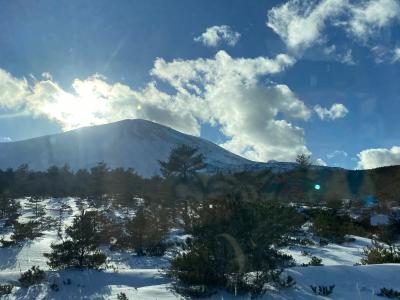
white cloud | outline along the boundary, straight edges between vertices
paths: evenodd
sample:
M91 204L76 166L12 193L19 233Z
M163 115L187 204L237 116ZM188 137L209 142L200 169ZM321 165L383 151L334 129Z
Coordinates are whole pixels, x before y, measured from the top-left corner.
M333 151L333 152L326 155L328 159L332 159L339 156L344 156L342 157L347 158L348 154L347 152L340 150L337 150Z
M222 25L218 26L213 26L206 29L206 31L199 36L193 39L194 41L203 43L205 46L212 47L216 47L223 42L230 46L235 46L239 40L241 35L237 32L233 31L230 26L226 25Z
M186 109L191 111L194 116L204 122L221 125L221 131L229 140L221 146L234 152L245 156L251 159L266 161L271 159L284 160L293 160L297 153L309 151L305 147L304 130L284 120L280 120L276 118L279 112L290 118L306 120L310 117L311 112L305 105L287 86L278 84L264 85L260 83L260 77L270 74L277 73L294 63L294 60L286 55L279 55L274 59L269 59L262 57L252 59L246 58L233 58L223 51L219 51L214 59L176 60L168 63L161 59L157 60L152 71L153 75L167 82L176 89L177 93L174 98L178 105L183 102Z
M6 92L0 106L25 110L34 115L45 116L62 124L66 130L83 126L106 123L128 118L141 118L151 120L190 134L199 135L201 123L220 124L221 132L229 139L222 146L234 152L255 160L267 161L271 159L287 161L294 160L297 153L308 153L302 128L291 123L293 119L306 120L310 119L311 111L286 85L273 83L265 84L265 77L281 72L295 62L291 57L281 54L272 59L264 57L248 58L233 58L224 51L219 51L214 58L204 59L166 61L162 59L157 59L151 72L153 81L140 90L135 90L128 86L120 83L109 83L107 79L96 74L84 80L75 79L72 85L72 91L68 92L52 80L37 80L29 84L24 80L17 79L8 74L6 80L8 88L14 91L20 86L19 101L15 102L12 93ZM172 87L175 92L169 93L161 91L157 86L157 81L163 81Z
M23 105L25 97L29 94L29 86L27 81L25 78L21 79L15 78L9 73L1 69L0 70L0 107L7 108L7 109L12 108L19 108Z
M6 142L10 142L13 140L9 137L0 137L0 142L3 142L1 143Z
M315 161L316 166L317 165L322 166L327 166L327 164L323 159L319 158Z
M355 63L354 59L353 58L352 51L353 50L349 49L347 51L338 57L338 61L344 64L350 65L354 65Z
M30 84L24 79L19 79L0 69L0 108L5 108L13 111L0 115L0 118L10 118L24 115L45 116L60 123L65 130L86 126L106 123L128 118L142 118L158 122L186 133L198 135L200 131L200 124L190 115L169 104L170 96L159 92L151 83L145 89L138 91L132 90L129 86L119 83L109 84L104 77L96 74L84 80L75 79L72 85L72 92L67 92L52 80L36 80Z
M355 63L352 52L352 49L346 49L340 53L337 49L335 45L331 45L329 46L328 46L323 49L323 53L328 57L329 57L333 60L348 65L354 65Z
M372 46L371 50L374 56L375 63L379 64L384 63L398 63L400 60L400 48L397 48L399 47L393 49L387 46L381 45L377 45L373 47Z
M44 72L40 75L42 75L43 79L48 80L53 80L52 75L48 72Z
M398 0L372 0L368 1L362 1L357 5L351 5L351 17L346 25L348 25L348 30L351 34L364 41L374 35L380 29L390 24L394 20L399 18L400 14L400 4Z
M334 103L331 107L330 109L324 108L319 105L314 106L314 110L317 114L321 120L327 119L330 120L334 120L336 119L345 117L348 113L349 112L347 108L342 104L338 103Z
M392 62L396 62L400 61L400 48L396 48L395 50L394 48L394 53L393 55Z
M317 44L325 42L327 38L325 33L328 26L334 26L343 28L349 36L363 42L377 35L380 29L390 25L394 20L399 20L400 12L400 5L398 0L362 0L358 1L338 0L305 1L301 0L291 0L282 5L272 8L268 13L267 26L271 28L284 41L288 48L297 51L304 50Z
M347 5L347 1L343 0L324 0L317 3L314 1L292 0L280 6L272 8L268 13L267 26L280 36L289 48L296 50L308 48L312 46L323 38L323 34L327 21L342 13Z
M400 163L400 147L395 146L389 149L383 148L371 149L363 150L357 155L359 160L358 163L357 168L362 169L368 169L380 167L384 166L399 165Z

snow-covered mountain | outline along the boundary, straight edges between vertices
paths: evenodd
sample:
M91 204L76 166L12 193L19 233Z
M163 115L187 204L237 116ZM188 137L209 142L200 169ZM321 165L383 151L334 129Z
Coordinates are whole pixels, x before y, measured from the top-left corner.
M166 160L172 148L181 144L187 144L197 148L206 157L207 172L226 171L253 170L265 168L272 168L275 172L293 168L294 164L277 162L263 163L257 163L236 155L204 139L184 134L165 126L153 122L137 119L135 120L125 120L109 124L82 128L59 134L45 136L17 142L0 143L0 169L16 168L22 164L28 164L31 169L38 170L44 170L53 165L62 166L67 163L74 170L93 167L99 162L105 162L110 168L122 167L127 168L131 167L143 176L148 177L159 173L159 167L158 160Z

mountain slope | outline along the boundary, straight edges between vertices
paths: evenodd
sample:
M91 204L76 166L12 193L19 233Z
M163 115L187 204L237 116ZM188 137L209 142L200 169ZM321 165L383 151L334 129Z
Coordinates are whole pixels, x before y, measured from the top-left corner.
M236 155L210 142L200 138L184 134L159 124L148 121L136 119L137 120L126 120L104 125L82 128L64 133L40 137L22 141L7 143L0 143L0 169L15 168L23 164L28 164L31 169L38 170L44 170L53 165L61 166L67 163L74 170L93 167L99 162L104 161L110 168L122 167L126 168L131 167L143 176L148 177L159 173L159 167L158 160L166 160L173 147L182 144L187 144L197 148L205 155L208 172L214 172L218 170L233 171L247 169L257 169L269 167L275 168L290 168L293 164L285 163L256 163Z

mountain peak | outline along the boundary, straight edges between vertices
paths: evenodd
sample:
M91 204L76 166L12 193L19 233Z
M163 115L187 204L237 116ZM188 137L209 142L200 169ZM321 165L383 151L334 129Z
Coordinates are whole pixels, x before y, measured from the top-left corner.
M172 148L182 144L187 144L198 149L205 157L206 162L210 169L215 170L252 164L253 162L232 153L206 140L193 136L181 133L168 127L150 121L139 119L127 119L118 122L95 126L86 127L62 133L21 141L0 144L0 169L16 168L22 164L28 164L33 170L44 170L54 165L59 166L67 164L74 170L90 168L104 161L111 168L121 167L134 169L141 175L147 177L160 174L158 161L167 159Z

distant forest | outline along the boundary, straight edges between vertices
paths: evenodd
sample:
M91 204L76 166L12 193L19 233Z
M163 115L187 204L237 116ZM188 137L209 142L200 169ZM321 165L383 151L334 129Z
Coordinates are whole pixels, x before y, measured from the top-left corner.
M54 166L45 171L38 171L30 170L28 165L23 165L16 169L0 170L0 194L9 197L62 197L71 196L103 201L110 197L116 198L122 202L129 202L134 198L159 199L177 198L176 192L186 194L185 199L198 200L216 189L230 194L241 193L252 193L261 198L279 201L283 203L294 202L308 204L326 204L336 200L348 199L361 202L368 198L373 198L382 206L392 206L400 204L400 166L385 167L372 170L347 170L335 168L328 168L316 169L309 167L300 167L291 171L275 173L267 169L262 171L240 172L233 174L218 174L210 175L199 172L194 172L189 176L171 176L164 171L162 176L156 176L152 178L143 178L132 169L125 169L121 168L111 169L101 161L98 165L88 170L84 169L74 172L66 165L62 167ZM160 164L163 171L173 167ZM183 179L177 182L176 177ZM177 173L184 172L177 169Z

